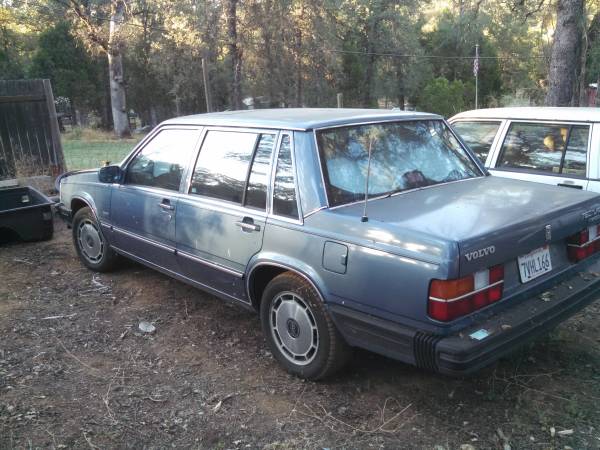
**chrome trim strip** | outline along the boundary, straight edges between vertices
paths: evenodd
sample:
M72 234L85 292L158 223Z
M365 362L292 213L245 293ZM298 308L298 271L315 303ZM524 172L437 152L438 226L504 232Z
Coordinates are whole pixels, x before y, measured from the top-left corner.
M174 254L176 253L176 248L158 242L141 236L131 232L112 226L113 231L117 232L132 238L146 243L168 251Z
M126 171L127 167L126 167L137 154L159 133L164 130L169 129L196 129L201 131L201 126L199 125L188 124L186 125L159 124L144 137L130 152L119 164L115 164L120 166L123 171Z
M324 205L304 215L304 219L306 219L311 216L324 209L326 209L329 207L326 205Z
M210 267L215 269L220 270L235 276L241 279L244 277L244 273L236 270L235 269L231 269L216 263L207 260L177 249L177 254L185 258L190 260Z
M573 244L568 243L567 246L570 247L582 248L586 247L595 242L599 240L600 240L600 235L598 236L592 240L589 241L584 244L581 245Z
M399 122L413 121L432 120L443 120L442 116L436 114L424 113L418 113L405 116L400 114L398 117L390 119L373 119L368 121L360 122L359 121L346 123L338 125L334 125L321 127L317 127L311 128L315 131L318 131L332 129L358 126L376 124L380 123Z
M444 303L449 303L454 302L473 295L486 290L490 288L494 287L500 284L504 283L504 280L500 280L477 290L472 291L466 294L461 295L461 296L450 299L441 299L436 297L430 296L429 295L429 300L431 300Z
M483 176L474 177L434 184L417 188L407 190L403 191L397 192L391 195L387 194L381 196L373 197L369 198L368 201L383 199L389 197L387 196L394 197L400 195L422 190L432 188L443 186L450 184L469 181L485 178L487 176L483 175ZM347 203L331 207L328 209L334 210L340 208L349 206L357 204L364 204L364 199L349 203Z
M245 301L229 294L207 285L185 276L177 272L170 270L146 260L126 251L114 246L111 246L114 250L135 260L139 261L148 266L162 272L173 276L173 278L179 279L192 285L197 286L209 292L215 293L246 305L251 305L250 301Z
M243 278L244 273L207 260L177 249L138 235L116 227L112 227L113 230L130 237L165 250L172 252L176 255L180 255L185 258L231 274L239 278Z
M324 178L323 163L321 157L319 148L316 134L316 130L314 130L312 134L313 134L313 138L318 161L319 165L320 174L322 183L322 188L324 192L324 195L326 203L326 207L330 206L327 192L326 185Z
M288 136L290 140L290 150L292 162L292 169L294 176L294 185L298 215L298 219L294 219L287 217L273 214L273 201L274 195L270 197L270 206L267 218L271 218L300 225L303 225L303 220L302 209L300 203L298 184L298 178L296 170L295 157L295 148L293 134L282 131L279 136L278 147L277 145L275 163L272 172L272 178L271 182L272 186L272 193L274 194L274 181L275 182L277 166L279 159L279 155L284 135Z
M422 118L416 117L360 123L347 124L342 126L315 128L313 132L315 141L316 150L319 157L320 166L323 183L323 187L327 203L330 209L334 209L355 204L364 203L364 199L354 202L334 206L330 206L329 197L324 179L323 168L320 158L320 154L316 137L316 132L319 131L344 127L351 127L365 125L375 125L379 123L402 122L410 122L428 120L432 121L434 120L441 121L447 128L474 165L475 165L483 175L464 179L438 183L413 189L405 190L391 194L385 194L380 196L368 198L368 201L394 196L441 185L445 185L462 181L487 177L487 170L482 162L480 161L466 149L463 142L454 131L449 123L443 117L431 114L425 114Z
M165 123L165 126L195 126L230 129L234 129L234 131L243 130L252 130L256 129L261 130L266 130L270 133L274 131L276 132L280 130L297 131L307 131L311 129L309 128L292 127L287 125L283 127L281 126L275 126L270 127L263 123L247 124L238 124L234 123L217 125L199 121L196 123ZM280 108L283 113L286 108Z
M236 203L230 202L229 201L216 199L194 194L188 194L177 197L179 202L182 202L192 206L209 209L211 211L234 215L241 214L239 215L257 217L263 219L267 216L264 210L244 207Z
M290 266L281 263L275 262L268 262L260 262L254 265L246 278L246 294L250 302L253 303L251 294L250 293L250 280L254 271L259 267L264 266L272 266L281 268L286 269L295 273L304 279L314 288L322 303L324 304L325 302L324 298L316 284L304 273Z
M513 117L503 116L487 117L485 118L477 116L470 117L450 118L452 119L451 123L462 122L500 121L504 121L524 123L535 123L557 125L565 124L568 125L577 125L588 126L594 123L598 123L598 120L580 121L565 120L547 119L529 119L517 116Z

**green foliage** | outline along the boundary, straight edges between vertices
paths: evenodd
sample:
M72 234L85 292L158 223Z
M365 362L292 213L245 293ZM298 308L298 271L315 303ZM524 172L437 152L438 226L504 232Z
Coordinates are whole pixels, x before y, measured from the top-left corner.
M443 77L439 77L430 81L424 88L417 105L420 110L439 114L444 116L449 117L465 109L465 96L466 88L463 82L459 80L449 81Z
M66 22L61 22L41 33L38 42L37 50L32 59L28 75L33 78L47 78L51 80L55 97L66 97L71 101L71 105L78 108L91 109L97 107L101 99L103 84L101 77L103 73L97 62L90 56L81 43L72 35L70 24Z
M464 0L459 1L327 0L237 0L237 48L241 50L242 97L254 102L255 107L304 106L335 106L337 93L343 93L345 107L385 107L417 104L420 108L451 114L463 108L474 108L473 58L476 44L480 45L479 103L481 107L518 101L535 103L544 96L543 80L546 76L548 55L554 9L545 10L517 2ZM213 110L231 109L231 45L226 18L226 3L213 0L175 2L168 0L130 0L118 39L123 56L128 108L139 114L143 124L152 124L171 116L206 111L201 59L205 58L208 66ZM41 0L31 4L0 7L0 77L50 77L57 96L68 97L76 108L89 111L104 119L109 115L106 46L112 0L60 2ZM595 82L600 69L600 44L591 31L587 78ZM81 5L80 13L88 14L87 22L79 19L74 5Z
M435 30L425 35L426 45L430 53L436 55L442 55L447 58L438 61L434 68L434 76L443 77L451 81L460 80L466 82L474 79L472 58L475 54L475 45L479 43L481 57L479 64L479 90L480 106L484 105L486 97L498 95L501 90L500 68L497 59L492 59L498 56L496 50L484 32L492 21L485 13L478 10L464 11L460 14L455 14L448 10L444 10L439 16Z

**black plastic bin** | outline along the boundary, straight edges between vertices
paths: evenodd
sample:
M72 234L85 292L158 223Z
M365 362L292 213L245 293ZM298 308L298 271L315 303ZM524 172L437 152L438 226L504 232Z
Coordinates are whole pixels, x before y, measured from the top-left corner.
M15 187L17 188L0 189L0 242L4 242L12 240L17 237L25 241L46 240L51 238L53 234L53 217L52 208L53 202L43 194L31 187Z

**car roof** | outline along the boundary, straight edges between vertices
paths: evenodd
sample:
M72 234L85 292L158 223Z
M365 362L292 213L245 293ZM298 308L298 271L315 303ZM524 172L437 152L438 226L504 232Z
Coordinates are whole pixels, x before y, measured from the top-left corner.
M375 109L316 108L283 108L279 109L267 109L228 111L224 112L200 114L174 118L162 123L165 124L250 127L298 130L311 130L317 128L323 128L373 122L418 119L441 119L440 115L410 111Z
M588 107L509 107L505 108L494 108L473 110L462 112L449 119L451 121L458 119L516 119L537 120L560 121L589 122L600 122L600 108Z

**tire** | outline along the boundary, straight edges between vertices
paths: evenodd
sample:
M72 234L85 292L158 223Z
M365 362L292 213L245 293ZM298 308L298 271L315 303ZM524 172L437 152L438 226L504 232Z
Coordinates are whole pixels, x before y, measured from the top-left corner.
M312 380L319 380L330 376L343 367L351 355L351 350L335 326L315 288L300 276L290 272L285 272L275 277L267 286L261 299L260 312L262 328L268 345L276 360L289 372L301 378Z
M91 270L99 272L106 272L116 269L119 257L110 247L101 230L100 226L90 208L84 207L77 211L72 221L73 241L78 255L83 264Z

